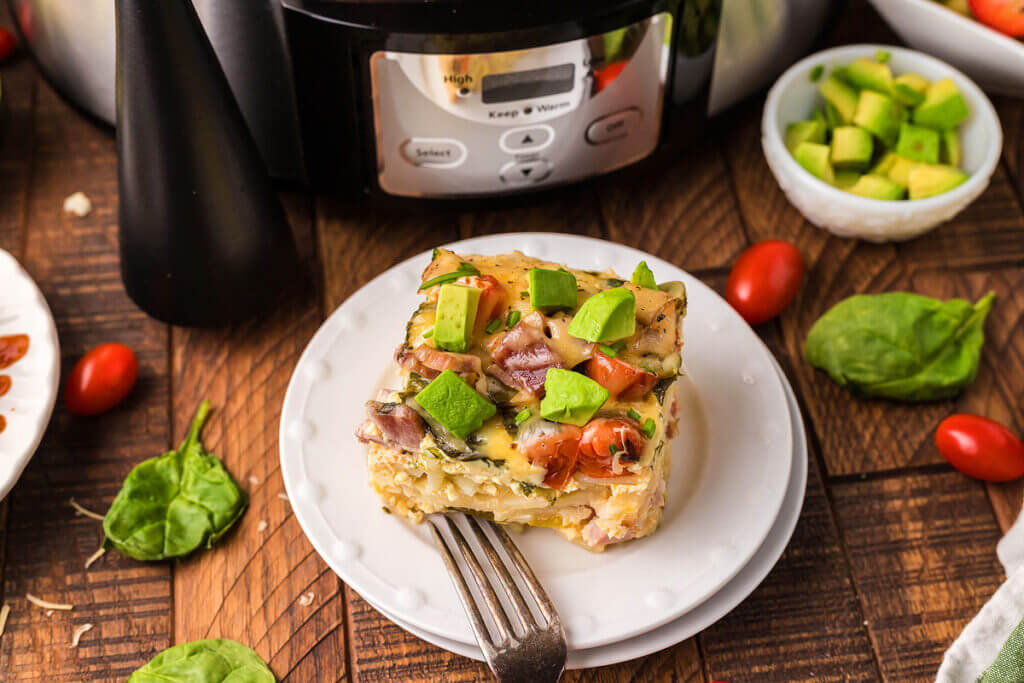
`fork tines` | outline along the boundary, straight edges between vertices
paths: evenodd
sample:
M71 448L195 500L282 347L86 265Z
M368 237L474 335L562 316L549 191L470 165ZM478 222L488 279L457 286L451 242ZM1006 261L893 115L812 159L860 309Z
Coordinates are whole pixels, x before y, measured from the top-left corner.
M505 680L495 663L495 659L506 659L520 648L533 650L538 655L536 648L551 650L551 660L560 654L563 666L566 653L565 637L557 612L534 573L519 550L501 526L487 522L507 555L503 558L478 519L462 513L428 516L435 540L469 618L478 643L499 679ZM460 518L475 538L483 556L478 556L457 522ZM470 587L465 573L470 574L483 602L482 607ZM519 585L524 584L540 617L531 609ZM480 608L485 609L497 637L492 637ZM496 588L507 598L504 604L499 596ZM462 557L464 567L456 560L457 555Z

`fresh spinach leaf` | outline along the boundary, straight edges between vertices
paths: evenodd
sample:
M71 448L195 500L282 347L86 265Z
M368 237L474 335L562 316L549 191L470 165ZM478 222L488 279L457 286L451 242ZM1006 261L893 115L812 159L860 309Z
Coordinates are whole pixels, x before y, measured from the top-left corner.
M179 645L163 651L129 677L127 683L276 683L276 679L264 661L251 649L235 641L227 639L205 639Z
M203 401L199 407L187 437L177 450L142 462L132 470L105 516L103 524L107 544L124 554L139 560L152 561L185 556L202 547L209 548L232 527L242 514L248 502L247 495L241 490L216 456L207 452L199 440L200 432L209 414L209 401Z
M945 302L915 294L896 292L877 295L857 295L844 300L823 315L812 327L806 340L805 357L811 365L826 371L836 382L858 395L913 402L945 399L956 395L975 379L984 340L984 322L993 304L994 294L988 294L975 304L958 298Z

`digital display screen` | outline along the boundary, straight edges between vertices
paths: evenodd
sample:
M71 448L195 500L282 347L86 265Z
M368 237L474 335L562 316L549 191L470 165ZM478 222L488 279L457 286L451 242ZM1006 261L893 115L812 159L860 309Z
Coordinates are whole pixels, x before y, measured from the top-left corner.
M546 68L485 76L482 81L482 102L486 104L500 103L547 96L570 92L574 85L575 66L571 63Z

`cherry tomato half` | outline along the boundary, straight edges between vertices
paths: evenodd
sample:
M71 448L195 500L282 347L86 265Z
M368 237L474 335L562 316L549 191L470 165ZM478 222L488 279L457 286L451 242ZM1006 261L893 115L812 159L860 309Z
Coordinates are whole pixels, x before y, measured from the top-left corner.
M734 264L726 285L726 299L749 324L757 325L775 317L790 304L800 288L804 273L804 261L799 251L791 244L778 240L768 240L753 245L743 252Z
M0 63L5 62L15 51L17 47L17 38L13 32L6 28L0 26Z
M969 0L970 8L973 14L979 21L1000 32L1012 37L1024 37L1024 0Z
M69 412L76 415L94 415L106 412L118 404L128 395L136 381L139 367L136 355L128 346L115 343L107 343L94 348L86 353L75 365L66 381L64 389L64 401Z
M942 421L936 430L935 441L939 451L951 465L964 474L984 481L997 482L1011 481L1024 476L1024 445L1015 435L1002 425L985 417L971 414L955 414Z

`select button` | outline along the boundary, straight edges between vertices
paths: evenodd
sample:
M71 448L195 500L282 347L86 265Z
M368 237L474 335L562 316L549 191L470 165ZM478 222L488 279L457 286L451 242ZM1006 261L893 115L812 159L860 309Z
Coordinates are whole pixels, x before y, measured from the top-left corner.
M410 163L416 166L432 168L453 168L464 162L468 153L464 144L457 140L444 138L413 138L404 142L401 147L402 156Z

